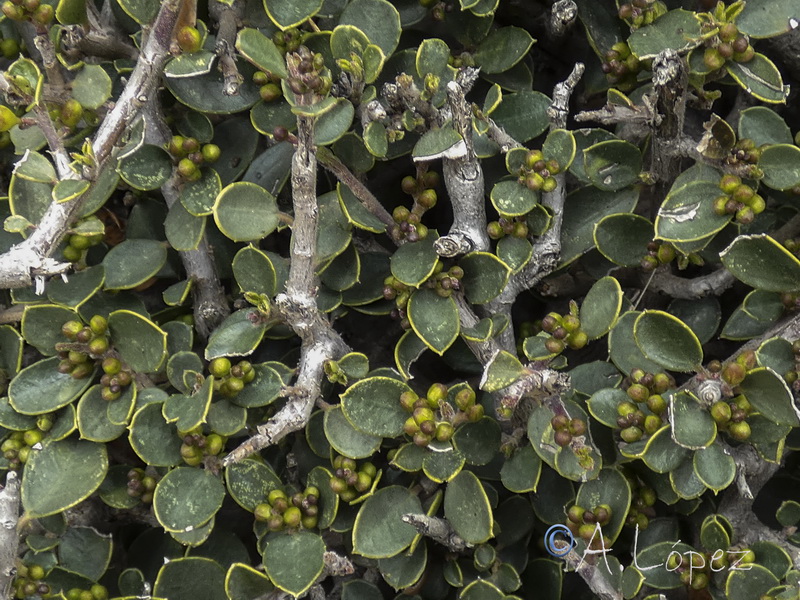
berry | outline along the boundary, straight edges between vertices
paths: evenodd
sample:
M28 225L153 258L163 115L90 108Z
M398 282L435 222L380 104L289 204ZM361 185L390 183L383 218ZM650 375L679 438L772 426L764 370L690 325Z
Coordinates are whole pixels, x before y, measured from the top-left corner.
M69 339L72 340L76 339L77 334L83 329L83 325L80 322L72 320L67 322L63 325L61 330L63 335Z
M579 506L573 505L568 511L567 516L569 520L577 524L583 523L582 522L583 515L585 510Z
M730 421L732 415L730 405L723 401L718 401L711 406L710 413L712 417L717 424L722 425Z
M657 394L653 394L647 398L646 402L649 410L655 414L658 415L662 414L667 408L667 402L661 395Z
M642 430L635 426L631 426L622 430L620 433L621 438L628 443L632 443L640 440L643 434Z
M554 440L557 445L561 447L565 447L571 443L572 439L572 435L567 431L563 430L555 431Z
M212 163L217 161L221 155L221 151L218 145L212 144L207 144L202 147L201 152L204 161L208 163Z
M231 367L231 363L229 359L225 357L220 357L213 360L209 365L209 372L216 377L219 378L225 377L230 371Z
M557 354L561 353L565 349L565 345L563 341L554 338L550 338L545 341L545 347L547 351L553 354Z
M710 70L714 71L723 67L725 63L725 60L717 49L713 47L708 47L704 53L704 63Z
M723 370L721 377L727 383L733 386L739 385L744 379L746 375L745 367L737 362L727 363Z
M643 385L638 383L634 383L628 388L627 393L628 397L632 400L638 403L645 402L650 395L648 388Z
M749 425L746 421L741 421L732 423L728 427L728 432L732 438L738 441L745 441L750 437L751 433L751 429Z
M741 180L738 176L731 174L724 174L720 180L719 185L720 189L726 194L733 194L736 190L741 184Z
M734 52L733 58L736 62L745 63L749 62L753 59L755 55L755 49L751 46L749 44L743 52Z
M427 209L433 208L436 204L437 200L437 195L434 189L427 189L420 193L417 200L420 205Z
M267 83L259 88L259 94L262 100L266 102L272 102L276 100L282 96L282 92L281 87L274 83Z
M99 337L90 341L88 348L90 353L96 356L100 356L107 352L109 348L108 340L104 337Z
M199 51L202 46L202 37L199 31L195 28L187 25L181 28L176 35L176 39L181 50L186 53L193 53Z

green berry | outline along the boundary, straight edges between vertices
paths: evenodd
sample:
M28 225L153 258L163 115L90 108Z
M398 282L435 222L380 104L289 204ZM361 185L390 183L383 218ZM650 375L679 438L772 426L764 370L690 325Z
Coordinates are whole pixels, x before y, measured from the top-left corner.
M706 66L713 71L717 70L723 67L725 63L725 59L715 47L710 47L705 50L703 59Z
M181 50L186 53L191 53L198 52L202 47L202 37L199 31L194 27L188 25L181 28L176 35L176 39Z
M76 339L77 334L83 329L83 325L79 322L74 320L66 322L63 326L61 330L63 335L69 339L72 340Z
M216 377L219 378L225 377L230 371L231 367L231 363L229 359L225 357L219 357L211 361L209 365L209 372Z
M204 162L209 163L214 163L220 158L221 152L220 148L215 144L205 144L202 148L201 152Z
M104 337L99 337L92 339L89 343L89 353L96 356L100 356L107 352L109 348L108 340Z
M267 83L259 88L259 94L261 98L264 102L272 102L278 99L282 96L282 91L279 85L275 83Z

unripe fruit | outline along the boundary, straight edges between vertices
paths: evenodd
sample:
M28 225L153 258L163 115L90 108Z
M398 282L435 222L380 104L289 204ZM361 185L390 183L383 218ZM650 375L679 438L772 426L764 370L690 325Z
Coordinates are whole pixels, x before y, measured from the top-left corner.
M551 425L554 430L558 430L567 428L569 426L570 420L566 415L555 415L551 420Z
M274 83L267 83L259 88L259 94L262 100L266 102L272 102L278 99L282 96L282 92L281 87Z
M731 43L723 43L718 44L717 49L719 53L723 58L727 60L731 58L734 54L734 52Z
M272 514L272 508L269 504L265 503L261 503L256 506L254 510L254 516L257 521L264 522L268 521Z
M468 408L466 412L466 416L470 422L476 422L480 420L484 415L484 407L480 404L475 404Z
M121 370L122 364L120 360L113 357L109 357L104 359L101 366L105 374L112 375L112 376L118 374Z
M666 264L670 262L674 259L676 255L676 251L674 247L670 244L665 244L660 245L657 252L657 258L661 264Z
M178 162L177 170L180 175L185 178L189 178L193 176L197 170L197 166L191 159L187 158L183 158Z
M554 437L554 441L557 445L561 447L565 447L572 442L572 435L568 431L564 430L560 430L555 432Z
M728 403L723 401L717 401L711 406L710 413L712 417L717 424L722 425L729 422L732 416L731 409Z
M181 50L186 53L193 53L199 51L202 46L202 37L199 31L195 28L187 25L181 28L176 35L176 39Z
M584 509L577 505L574 505L569 508L567 515L568 519L573 522L577 524L582 523L583 515L585 511Z
M638 410L636 405L631 402L623 401L617 407L617 411L619 415L624 417L631 414L635 414Z
M717 49L713 47L708 47L704 53L704 63L710 70L714 71L723 67L725 63L725 60Z
M431 408L438 408L440 402L447 398L447 387L441 383L434 383L429 388L426 395Z
M438 424L436 428L435 437L437 441L444 442L448 441L451 439L454 432L454 428L451 424L446 422L443 422Z
M719 216L723 216L728 214L727 205L729 200L728 196L723 195L718 197L714 200L713 207L715 213Z
M222 450L224 446L224 441L222 437L217 434L213 433L208 435L206 439L206 446L205 450L206 454L211 455L215 455L219 454Z
M755 215L762 213L766 207L766 203L763 197L755 193L752 198L748 201L748 205L749 205Z
M621 438L628 443L632 443L640 440L643 434L641 429L634 426L623 429L620 433Z
M735 175L731 174L724 174L720 180L719 185L720 189L726 194L733 194L736 190L741 184L741 178Z
M734 52L739 53L745 52L749 45L749 41L747 37L742 35L737 36L733 42L733 46Z
M23 438L26 445L30 446L34 446L42 440L44 436L43 432L42 432L37 429L33 429L24 432Z
M549 193L554 191L557 187L558 184L557 181L554 177L551 176L544 179L543 183L541 188L543 192Z
M97 356L103 355L109 348L109 343L105 337L99 337L90 341L88 348L91 354Z
M593 536L596 530L596 526L593 524L589 524L587 523L580 526L578 536L588 542Z
M585 421L577 418L573 418L569 424L569 432L574 436L579 436L585 434L586 430L586 425Z
M720 29L718 34L720 38L724 42L732 42L738 37L739 33L737 26L733 23L725 23Z
M476 395L474 391L470 388L464 388L457 393L455 397L455 402L458 408L463 411L467 411L470 407L474 405L476 401Z
M72 320L67 322L63 324L61 330L63 335L69 339L75 339L78 333L83 329L83 325L80 322Z
M420 431L417 431L413 436L413 440L414 444L420 447L427 447L431 440L431 438Z
M594 513L597 521L601 526L607 525L610 521L612 514L612 510L610 506L605 504L599 506L594 509Z
M525 184L528 189L532 191L537 191L543 189L545 182L544 178L537 173L533 172L528 174L525 180Z
M547 351L553 354L557 354L561 353L565 349L565 345L563 341L554 338L550 338L545 341L545 347Z
M655 415L649 415L645 417L644 424L644 429L646 433L651 435L660 429L662 425L662 420L659 416Z
M726 365L723 370L721 376L724 381L730 385L736 386L744 381L746 374L745 367L736 362L731 362Z
M299 526L301 522L302 518L302 514L299 508L294 506L290 506L283 514L283 519L284 523L287 527L294 528Z
M627 393L628 397L635 402L640 403L646 401L650 395L648 388L643 385L639 383L634 383L627 389Z
M412 436L419 431L419 427L417 423L413 417L409 417L405 422L403 428L404 433Z
M733 58L736 62L745 63L749 62L753 59L755 55L755 51L752 46L748 45L746 49L742 52L734 52Z
M93 369L93 365L87 363L83 363L76 366L71 372L71 376L75 379L82 379L88 376L92 373Z
M657 394L653 394L647 398L647 405L649 410L655 414L658 415L662 414L667 408L667 402L661 395Z
M31 15L31 19L36 23L40 25L47 25L53 20L54 14L54 8L47 4L43 4Z
M61 110L60 119L63 124L68 127L75 127L80 121L83 116L83 107L78 101L73 98L69 98L64 104Z
M433 208L436 204L437 200L437 195L434 189L427 189L420 193L417 200L420 205L427 209Z
M230 371L231 367L231 363L229 359L225 357L219 357L211 361L209 365L209 372L216 377L219 378L226 376Z
M746 421L742 421L731 423L728 427L728 432L730 436L734 439L738 441L745 441L750 437L751 433L751 429L749 425Z
M215 144L207 144L202 147L201 152L204 161L208 163L212 163L217 161L221 155L221 151L219 147Z

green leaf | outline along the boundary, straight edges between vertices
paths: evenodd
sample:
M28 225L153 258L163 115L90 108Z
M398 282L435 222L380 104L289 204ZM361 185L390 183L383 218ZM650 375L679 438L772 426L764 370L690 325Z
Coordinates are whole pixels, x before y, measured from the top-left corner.
M484 73L492 74L506 71L522 60L529 51L535 41L526 30L516 27L510 26L496 29L489 34L478 46L474 53L474 60Z
M316 580L322 572L324 567L323 557L326 550L326 545L320 536L309 531L301 530L297 532L279 534L269 538L264 548L263 557L263 563L266 572L275 586L293 595L298 596L304 593Z
M667 369L675 371L687 372L699 368L703 358L702 345L689 327L679 319L663 311L649 310L639 315L634 324L634 337L637 344L647 358L653 360Z
M591 248L594 243L593 234L596 224L604 217L615 214L630 212L636 204L639 193L634 187L616 193L602 191L593 186L587 186L567 194L568 198L564 210L564 215L561 233L561 264L567 264Z
M251 354L262 340L266 326L257 309L250 308L236 311L226 318L214 331L209 338L205 351L206 361L223 356L247 356Z
M278 224L278 211L275 198L264 188L248 182L236 182L225 187L217 198L213 208L214 219L218 227L226 236L235 241L254 241L262 239L275 230Z
M346 99L339 98L331 110L327 111L319 118L314 122L314 140L317 145L321 146L330 145L339 139L347 132L351 125L355 114L355 110L352 103Z
M693 459L694 470L701 481L716 493L728 487L733 481L736 471L736 466L734 460L720 442L715 442L706 448L695 451Z
M620 284L615 278L608 276L597 280L587 294L581 306L580 313L581 330L591 339L596 339L603 336L611 330L619 316L622 305L623 295Z
M27 515L31 518L43 517L61 512L81 502L95 491L101 484L108 468L108 460L105 445L76 439L67 439L58 441L46 441L41 450L31 452L30 456L23 472L21 487L22 504ZM51 492L58 489L57 495Z
M189 556L168 560L159 570L152 593L153 599L162 598L173 600L191 600L202 597L207 600L227 600L224 583L225 573L221 566L215 561L204 557Z
M633 368L640 368L647 372L654 373L659 372L663 369L662 365L647 358L642 352L634 337L634 324L641 313L636 311L630 311L621 315L608 336L609 355L613 363L623 372L629 374Z
M365 33L371 43L380 47L386 57L392 56L400 39L401 29L400 16L396 8L385 0L353 0L348 4L339 17L339 25L353 25Z
M604 191L618 191L638 181L642 166L642 158L641 153L637 147L630 143L622 140L610 140L597 143L583 150L583 161L586 174L595 187Z
M271 39L267 37L255 28L244 28L239 31L236 42L236 48L243 57L261 70L268 71L281 78L288 77L284 56ZM312 1L311 6L315 5Z
M112 91L112 83L111 79L102 66L86 64L77 74L72 82L72 97L79 102L84 109L95 110L99 108L110 98Z
M526 91L505 95L501 104L492 114L493 120L518 142L524 143L541 134L548 128L549 122L547 110L551 102L550 98L537 91Z
M563 129L555 129L549 133L542 145L542 150L545 160L554 160L558 163L561 173L571 166L576 155L577 148L574 134L570 131Z
M730 215L717 215L713 207L714 199L721 195L721 191L716 183L697 181L673 190L669 193L660 208L655 221L655 231L658 238L668 241L677 242L685 242L699 240L711 236L724 228L730 220Z
M738 139L752 139L757 147L766 144L790 144L794 141L790 129L782 117L772 109L761 106L746 108L740 115L738 126ZM749 8L752 2L745 6Z
M106 273L105 290L119 290L135 288L155 275L165 264L167 257L167 250L164 243L149 239L127 239L112 248L103 259L103 265Z
M181 54L171 59L166 65L164 71L165 76L169 79L190 78L207 74L210 72L217 56L214 53L207 50L201 50L197 52L188 54Z
M58 373L57 366L60 360L57 356L36 362L22 370L13 378L9 385L8 394L11 405L17 412L27 415L34 415L47 413L58 409L68 404L80 396L90 386L92 378L74 379L68 374Z
M153 466L174 466L182 461L180 452L181 440L174 425L167 423L162 414L162 402L154 402L143 406L135 413L130 424L129 441L135 453L147 464Z
M758 164L764 173L763 182L768 186L774 189L785 190L800 184L800 148L790 143L770 145L762 151Z
M496 256L486 252L471 252L460 259L459 264L464 270L464 276L462 280L467 300L474 304L483 304L489 302L500 294L508 282L510 275L510 268Z
M181 203L188 212L196 216L203 216L212 214L215 201L222 188L220 178L218 174L214 169L209 168L205 168L201 170L201 176L198 180L185 183L180 192L180 199Z
M225 578L225 593L230 600L252 600L259 597L264 596L273 590L274 588L268 577L263 573L244 563L234 563L229 568Z
M164 81L166 86L178 101L196 111L211 114L219 114L228 115L249 109L260 100L259 88L249 82L255 69L243 59L235 61L239 73L243 76L245 83L240 86L238 95L230 96L224 94L224 77L220 69L211 69L208 73L187 77L167 77ZM215 141L222 149L227 163L228 157L224 147ZM220 124L215 127L215 134L219 133ZM248 128L252 130L252 126L247 122ZM241 167L246 168L246 164Z
M172 173L173 168L172 161L168 153L161 147L145 144L131 154L120 160L117 170L123 180L136 190L156 190L166 183Z
M215 515L221 506L225 495L225 489L220 479L209 471L187 467L178 467L168 472L157 484L153 499L153 507L156 518L167 532L188 532L204 524Z
M432 160L443 157L447 157L454 158L458 156L463 155L466 149L463 139L452 127L445 126L438 129L432 129L426 132L419 140L414 147L412 153L412 157L416 160Z
M67 179L58 182L53 189L52 194L52 199L57 202L61 203L70 201L75 199L82 195L91 185L88 181L82 180Z
M251 292L272 297L276 292L276 273L275 268L267 255L256 247L250 245L239 250L233 259L232 266L233 273L241 292Z
M671 427L667 425L658 430L647 439L635 444L631 444L622 451L625 456L640 456L648 468L657 473L668 473L677 468L690 454L688 450L678 445L674 442L670 433ZM638 453L632 450L644 442L644 446Z
M52 279L48 284L47 293L48 297L52 302L77 309L102 287L105 277L103 265L97 265L72 274L66 283L61 279Z
M317 527L321 530L329 528L335 519L339 509L339 496L330 489L329 483L333 473L321 466L317 466L312 469L307 478L307 485L315 485L320 491L320 500L319 502L320 508Z
M163 403L162 413L167 422L175 422L179 435L191 431L205 422L210 405L213 392L213 376L209 376L204 382L201 388L191 395L176 394L171 396Z
M407 243L399 247L392 256L390 262L392 275L401 282L409 286L417 287L432 275L439 259L433 247L434 243L438 236L431 234L424 239L413 243Z
M125 424L114 424L109 420L107 412L108 402L101 397L102 385L93 385L81 398L77 406L77 420L81 438L95 442L109 442L121 436L127 428Z
M427 348L424 342L415 334L413 329L405 332L396 345L394 352L395 363L398 370L405 379L412 379L410 369L412 365L423 353Z
M749 370L746 377L739 387L753 407L763 416L775 423L793 426L800 425L797 409L795 407L792 393L783 378L770 368L761 367Z
M93 527L70 527L60 539L58 546L59 564L71 572L76 573L94 581L99 580L106 571L111 558L112 546L111 535L104 535L97 532Z
M711 514L704 519L700 529L700 536L701 544L708 550L712 552L719 550L727 550L731 543L730 534L732 527L729 521L723 515Z
M444 499L444 513L445 517L456 532L467 542L471 544L479 544L488 540L493 536L492 527L492 510L487 495L479 479L471 471L462 471L447 484Z
M200 243L205 232L206 218L193 215L187 211L181 202L176 202L170 207L168 215L164 223L166 237L173 249L180 251L187 251L196 249Z
M607 427L616 428L617 426L616 422L618 417L617 408L620 403L625 401L629 401L627 394L622 390L618 388L606 388L598 391L591 396L587 402L587 407L592 416Z
M707 343L713 336L719 326L721 318L721 310L719 302L714 296L692 300L676 299L669 304L667 312L680 319L693 330L701 344Z
M517 448L511 456L504 463L500 473L501 480L506 489L518 494L530 492L536 492L541 472L541 460L535 452L532 446L528 444Z
M424 455L422 466L424 475L436 483L443 483L451 480L460 473L466 462L464 455L457 450L449 448L442 452L428 452Z
M391 558L379 560L379 569L384 580L397 591L410 587L419 581L425 571L427 563L427 545L423 542L417 546L411 554L399 554ZM355 595L353 600L369 600L361 590ZM377 586L373 586L375 593L374 600L381 600L382 596ZM367 583L362 581L355 581L354 583L360 584Z
M111 313L108 318L108 325L111 336L111 341L123 360L135 371L143 373L157 371L166 358L166 333L151 321L134 312L127 310L119 310Z
M672 425L671 429L673 440L682 447L694 450L708 447L716 438L717 432L717 427L708 410L700 404L696 397L686 392L680 392L671 398L671 411L670 416Z
M335 406L325 412L324 427L326 437L331 446L340 454L355 459L367 458L376 452L380 446L382 438L362 432L351 424L340 406Z
M375 233L383 233L386 229L386 225L371 213L352 192L349 187L339 183L337 186L337 191L342 209L350 222L357 227Z
M265 497L271 490L281 488L282 484L280 479L267 464L251 459L246 459L239 462L231 464L225 468L225 480L228 491L233 499L244 509L252 512L257 505L265 502Z
M502 350L494 355L486 366L484 372L480 385L480 389L489 392L495 392L507 387L516 381L525 373L525 369L517 357L506 351Z
M397 555L410 545L416 535L416 529L402 521L402 515L409 513L414 514L424 514L418 497L405 488L398 486L389 486L378 490L363 503L354 523L352 536L354 552L368 558L387 558Z
M531 211L539 201L539 194L531 190L526 186L522 185L515 179L508 179L497 182L491 190L490 197L493 205L499 214L509 216L519 216L524 215Z
M400 435L408 415L399 403L401 393L411 390L406 384L398 380L380 376L363 379L350 386L341 396L341 403L343 412L348 422L363 433L379 437L394 437Z
M752 60L745 63L741 63L733 61L727 61L725 67L729 75L746 91L757 99L770 103L785 103L788 93L788 87L784 85L780 72L772 61L764 55L756 52Z
M364 131L363 143L367 150L373 155L377 157L385 157L388 151L388 142L386 129L384 125L377 121L370 121Z
M486 416L477 421L466 423L458 427L452 439L454 448L463 456L470 465L480 466L489 464L496 456L500 449L501 437L500 427L497 421L493 418Z
M519 272L525 266L529 263L533 253L533 245L526 239L519 238L512 236L506 236L497 242L496 251L497 255L511 270L512 274Z
M456 340L460 331L459 311L452 297L444 298L429 289L422 289L412 293L407 306L407 313L411 326L419 338L432 350L441 356Z
M763 235L743 235L736 238L720 255L723 264L736 278L750 286L767 291L782 292L794 291L800 289L800 261L780 244L770 237Z
M660 52L666 49L672 49L682 53L700 44L701 28L695 12L678 9L669 12L660 17L652 24L638 29L632 33L628 39L631 52L641 60L654 57Z
M56 355L55 344L68 341L61 332L62 325L69 321L76 319L80 320L75 311L60 306L45 304L27 305L24 310L21 322L21 332L27 343L34 347L45 356Z
M749 0L735 21L739 30L751 37L757 39L774 37L790 31L796 27L798 15L797 6L793 0Z

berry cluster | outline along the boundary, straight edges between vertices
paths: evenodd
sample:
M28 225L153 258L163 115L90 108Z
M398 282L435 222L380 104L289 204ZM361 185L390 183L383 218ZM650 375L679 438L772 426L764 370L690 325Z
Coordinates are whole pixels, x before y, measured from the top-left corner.
M20 564L17 568L16 576L13 583L14 589L14 598L21 600L31 597L46 597L50 596L51 589L49 585L43 581L46 574L44 567L37 564L29 564L31 565Z
M737 175L727 174L720 179L719 187L724 194L714 199L714 212L719 215L734 215L737 222L745 225L753 222L756 216L765 210L766 204L762 196L758 195L752 187L743 183Z
M624 20L628 21L633 29L648 25L667 12L667 8L665 4L659 0L632 0L631 2L620 4L618 11L618 16Z
M296 53L289 55L287 62L291 74L286 81L289 88L293 93L301 96L312 93L320 97L324 97L330 92L332 81L329 71L325 69L324 56L319 53L314 53L305 46L299 46Z
M140 499L143 504L151 504L153 500L153 494L158 480L154 477L146 474L144 470L140 468L133 468L127 474L127 492L129 496Z
M650 374L638 368L632 370L630 376L622 383L627 386L626 392L630 401L622 401L617 408L618 417L617 426L621 429L620 436L627 444L640 440L645 434L650 435L659 430L663 425L663 418L667 408L667 401L663 398L662 394L676 385L674 378L664 373ZM641 405L645 405L650 414L646 414Z
M754 49L750 43L748 36L740 32L734 23L729 22L723 23L716 23L711 20L703 24L706 29L718 28L717 34L706 38L703 59L706 66L713 71L721 69L729 59L739 63L746 63L752 60L755 55Z
M557 181L554 176L561 172L561 168L558 162L554 159L546 160L541 150L531 150L526 153L525 162L518 175L518 182L533 191L553 192L557 186Z
M315 487L309 486L302 492L295 493L289 498L284 490L278 489L271 490L267 497L267 502L259 504L254 508L254 516L257 521L266 523L269 530L275 532L287 529L296 530L300 528L311 529L317 526L319 509L318 505L319 499L319 490Z
M88 589L73 588L65 593L66 600L106 600L110 597L107 588L100 584L94 584Z
M99 315L93 315L90 320L88 325L76 320L67 321L61 328L62 334L73 344L65 344L69 349L62 349L61 343L55 346L61 361L58 366L58 371L65 374L69 374L76 379L82 379L88 376L93 372L95 363L92 359L98 360L103 358L110 348L108 336L108 324L106 319Z
M251 363L245 360L239 361L236 365L232 365L231 361L225 357L220 357L213 360L209 365L209 371L215 378L214 389L219 392L225 397L232 398L238 395L244 388L246 384L252 382L256 375L256 373Z
M544 331L552 336L545 341L545 346L548 352L558 355L568 347L575 350L585 347L588 342L588 335L579 328L581 324L578 315L578 308L576 302L570 301L570 314L564 315L554 312L550 313L542 319L541 326Z
M643 257L640 263L640 267L647 272L650 272L662 265L668 264L676 257L677 253L675 247L670 243L653 240L647 244L647 255Z
M585 435L587 428L587 424L583 419L577 418L570 419L567 415L560 414L554 416L551 420L550 424L554 431L554 440L557 445L563 448L571 444L574 437Z
M259 86L259 93L262 100L266 102L272 102L282 97L282 90L280 86L280 78L271 72L258 70L254 73L252 77L253 82Z
M451 407L446 402L448 390L444 384L434 383L429 387L425 398L421 398L413 391L404 392L400 398L401 406L412 415L404 423L404 432L412 437L415 444L421 447L427 447L429 443L435 439L440 442L446 442L450 440L457 427L466 422L476 422L484 416L484 407L476 402L476 393L469 387L464 387L455 394L454 399L457 411L453 412ZM445 410L439 410L446 404Z
M185 433L182 438L182 443L180 447L180 454L186 464L190 466L196 466L202 463L204 458L206 457L219 455L224 449L226 438L218 434L214 433L203 435L197 427L197 430Z
M51 415L47 414L38 416L36 427L25 431L17 431L11 432L5 440L0 445L0 451L5 459L8 463L8 468L12 470L18 470L27 462L32 448L41 442L47 432L52 428L53 422Z
M605 60L601 66L602 71L606 74L606 78L609 84L617 86L620 90L627 91L634 88L637 84L637 76L642 66L637 57L632 54L627 42L617 42L605 55Z
M301 31L296 28L290 28L283 31L277 31L273 34L272 39L273 42L282 53L295 52L300 47L301 39Z
M197 52L202 49L203 39L199 30L195 27L186 24L185 26L181 27L176 34L176 40L182 52L189 54Z
M65 237L66 244L61 252L64 259L70 262L75 263L79 261L85 256L85 252L91 247L103 242L103 234L98 234L87 236L76 234L72 234Z
M730 437L737 441L743 442L750 438L751 432L750 426L745 419L748 417L753 410L749 402L744 395L739 395L728 402L721 400L713 403L710 409L710 413L717 425L719 429L727 432Z
M487 224L487 233L490 238L494 240L498 240L508 235L523 239L527 238L529 231L525 216L512 217L508 216L502 216L496 221L492 221Z
M53 6L42 2L39 0L8 0L2 3L2 12L8 18L14 21L30 21L37 25L44 27L48 26L52 21L55 13Z
M177 170L181 177L188 181L195 181L201 177L200 167L206 164L213 163L219 159L221 152L219 147L214 144L201 144L197 139L190 137L186 138L175 134L169 142L168 149L177 165Z
M123 365L121 361L115 357L107 357L102 361L101 366L104 372L100 379L100 383L102 387L101 394L103 399L109 402L118 399L124 388L128 387L132 382L133 376L131 371Z
M337 454L333 461L334 474L330 480L330 487L343 501L349 502L370 489L377 474L377 469L372 463L366 462L358 466L355 460Z
M95 121L96 117L93 113L85 113L81 104L75 98L68 98L62 105L52 104L48 104L48 112L54 123L59 123L65 128L70 131L74 130L81 121L83 119Z
M439 173L430 170L418 178L411 176L404 177L401 182L402 191L413 198L413 205L410 210L404 206L400 205L393 210L392 217L396 224L392 229L392 236L396 239L404 239L410 242L415 242L428 236L428 228L420 221L425 212L436 205L438 198L436 190L440 180Z
M643 485L642 486L632 485L632 489L634 490L631 505L626 516L625 525L634 528L638 525L640 530L648 529L650 520L656 516L656 512L654 507L657 497L655 490L650 487Z
M457 54L451 54L448 58L448 64L453 67L457 69L464 67L475 67L475 61L473 55L470 53L465 51Z
M588 543L592 540L592 545L591 549L600 549L601 540L595 536L598 524L602 527L606 525L610 522L612 515L612 508L607 504L602 504L589 511L577 505L571 506L567 512L567 526L573 534ZM608 537L603 536L602 544L607 548L611 545L611 541Z

